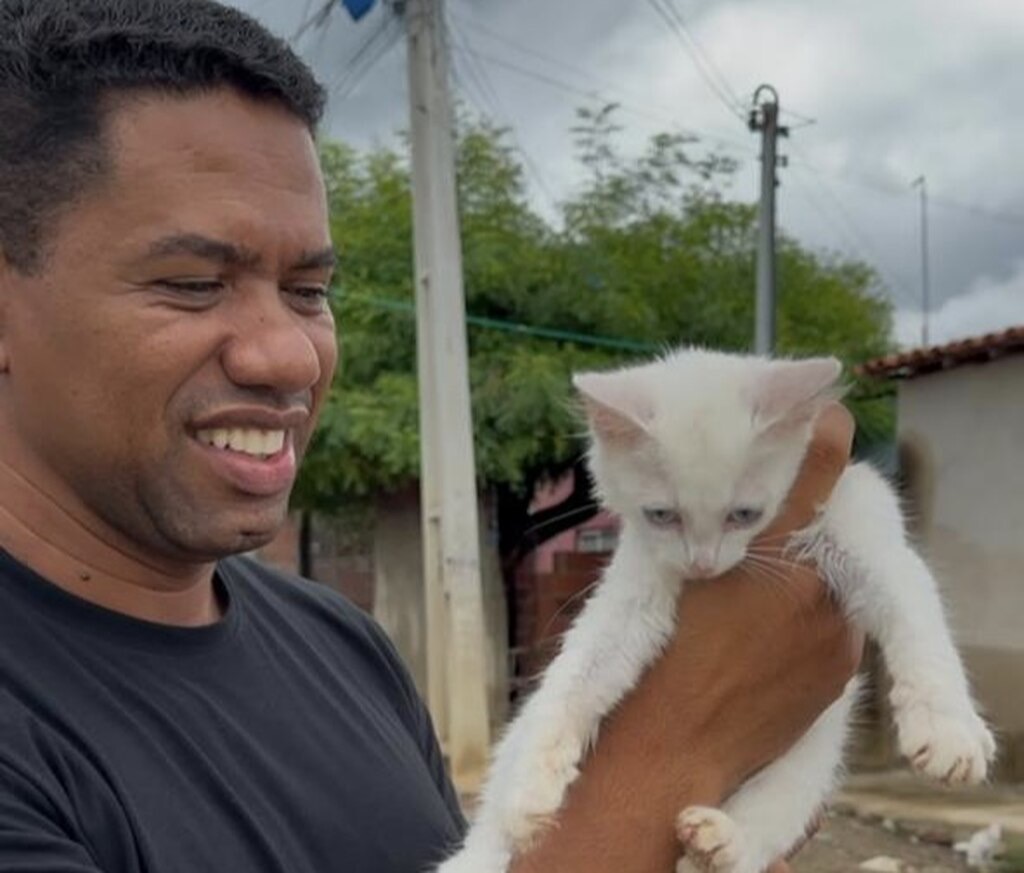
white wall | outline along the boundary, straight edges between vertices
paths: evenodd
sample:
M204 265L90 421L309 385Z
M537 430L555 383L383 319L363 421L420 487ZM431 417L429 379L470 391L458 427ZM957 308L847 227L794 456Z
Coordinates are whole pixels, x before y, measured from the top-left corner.
M426 650L422 561L422 543L417 489L411 490L383 499L377 505L374 538L374 567L375 571L374 616L390 636L409 668L422 696L427 697L426 672ZM508 690L508 650L506 604L496 545L496 538L491 531L486 503L481 501L480 509L481 537L481 565L488 650L481 655L487 660L488 688L492 719L497 727L503 723L507 714Z
M940 579L954 629L983 702L1002 730L1024 730L1024 355L1013 355L982 364L970 364L908 380L899 386L899 437L916 475L912 490L918 494L919 530L924 551Z

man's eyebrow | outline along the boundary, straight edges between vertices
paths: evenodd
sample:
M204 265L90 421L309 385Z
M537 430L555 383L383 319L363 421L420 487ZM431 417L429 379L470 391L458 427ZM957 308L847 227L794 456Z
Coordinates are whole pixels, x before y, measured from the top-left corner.
M187 254L226 265L250 268L259 265L262 260L259 253L245 247L197 234L186 233L166 237L153 243L147 251L147 258L156 258L182 254ZM288 268L294 270L333 269L337 262L337 254L333 246L328 246L322 249L307 250Z
M296 262L290 268L295 270L332 269L336 266L338 260L336 251L332 245L319 250L312 250L304 252Z
M147 258L155 258L183 254L189 254L206 260L213 261L229 266L237 266L250 267L258 265L261 259L259 253L243 247L197 234L184 233L166 237L154 242L147 251Z

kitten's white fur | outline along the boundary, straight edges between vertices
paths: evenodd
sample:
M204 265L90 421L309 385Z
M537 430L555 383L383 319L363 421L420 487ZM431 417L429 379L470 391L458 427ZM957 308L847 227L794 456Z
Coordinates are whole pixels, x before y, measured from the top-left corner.
M500 741L473 825L462 848L437 873L505 873L513 854L525 847L556 814L603 719L659 655L675 630L676 602L685 577L719 574L741 561L751 541L780 509L803 460L817 413L833 398L840 369L836 360L776 361L686 348L653 363L614 372L577 376L575 383L586 403L592 436L590 462L603 502L623 520L619 548L539 686ZM918 770L938 779L958 782L983 780L994 753L993 739L974 707L961 663L948 631L935 580L908 544L896 495L882 477L865 463L846 470L814 525L800 534L795 545L816 562L851 619L879 643L894 682L891 698L901 751ZM678 870L711 869L725 873L758 873L793 846L838 781L847 726L856 695L856 680L788 753L748 781L718 809L692 807L679 813L678 830L686 853ZM763 511L758 522L729 528L723 520L736 507ZM644 509L676 510L685 518L678 524L652 524ZM765 584L783 584L777 566L766 568Z

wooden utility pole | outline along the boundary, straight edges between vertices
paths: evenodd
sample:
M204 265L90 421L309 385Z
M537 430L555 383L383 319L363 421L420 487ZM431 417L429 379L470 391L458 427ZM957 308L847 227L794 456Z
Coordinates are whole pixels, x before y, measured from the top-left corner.
M454 122L448 89L448 69L442 0L408 0L404 6L408 43L408 72L411 116L416 300L421 443L421 485L428 664L428 702L451 761L453 779L461 790L473 790L483 775L490 744L485 658L486 644L479 550L479 524L469 386L465 308L455 176Z
M780 162L777 156L777 137L788 135L788 129L778 125L779 105L777 92L771 85L761 85L754 93L754 107L750 112L749 126L752 131L760 131L762 135L760 202L759 210L755 330L755 354L770 355L774 351L776 314L776 277L775 190L778 184L776 170ZM758 99L765 92L769 96L758 106Z

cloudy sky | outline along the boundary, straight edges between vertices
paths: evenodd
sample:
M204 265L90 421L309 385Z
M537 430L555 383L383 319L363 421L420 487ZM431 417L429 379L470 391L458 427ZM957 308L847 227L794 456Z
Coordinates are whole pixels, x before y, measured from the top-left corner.
M462 100L515 130L515 144L526 157L533 197L546 212L578 182L569 133L577 106L619 101L624 145L638 151L652 132L686 130L741 162L733 193L742 199L756 197L758 141L741 119L758 84L769 81L777 90L791 136L780 145L790 164L780 171L779 224L806 244L863 258L877 268L896 302L896 336L906 345L918 344L921 334L920 199L911 182L922 175L928 180L932 341L944 341L1024 322L1024 3L1017 0L521 0L447 0L456 88ZM393 142L407 115L402 30L383 1L357 25L336 2L323 26L302 26L324 6L324 0L231 0L295 44L331 90L327 132L360 146Z

